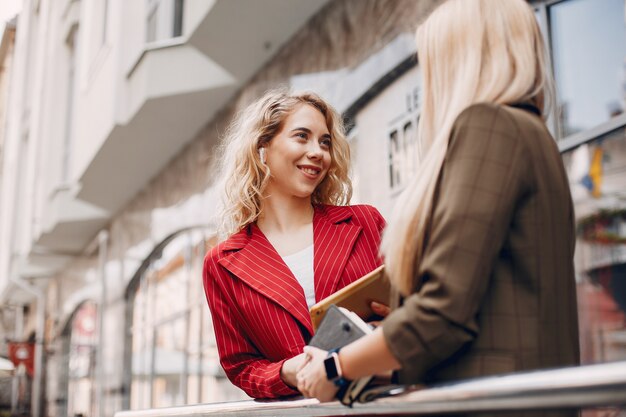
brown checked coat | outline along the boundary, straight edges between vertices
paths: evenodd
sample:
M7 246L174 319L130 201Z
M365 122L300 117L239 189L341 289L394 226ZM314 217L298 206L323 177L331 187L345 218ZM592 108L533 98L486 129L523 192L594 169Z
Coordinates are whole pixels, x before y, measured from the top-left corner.
M530 105L506 106L479 104L467 108L455 121L443 167L438 182L424 256L414 280L414 292L384 321L383 332L390 349L404 367L399 376L402 382L422 382L431 383L528 370L573 365L579 362L578 328L573 259L575 239L573 207L567 178L559 152L537 109Z

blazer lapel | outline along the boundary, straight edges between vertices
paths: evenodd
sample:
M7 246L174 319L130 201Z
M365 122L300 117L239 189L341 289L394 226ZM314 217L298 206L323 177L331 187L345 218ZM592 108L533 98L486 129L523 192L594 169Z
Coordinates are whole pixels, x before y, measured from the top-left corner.
M314 242L314 268L316 301L320 301L335 292L340 281L344 268L362 228L349 222L353 214L347 208L337 207L330 213L323 207L316 207L313 224Z
M242 280L259 293L281 306L298 320L311 336L313 331L303 289L274 248L257 226L253 224L249 228L232 237L224 247L224 250L237 250L227 254L218 261L222 266Z

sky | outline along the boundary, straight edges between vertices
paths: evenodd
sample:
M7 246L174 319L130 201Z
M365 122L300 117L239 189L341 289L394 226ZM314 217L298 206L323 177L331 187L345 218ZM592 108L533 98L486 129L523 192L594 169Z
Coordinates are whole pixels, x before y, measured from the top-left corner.
M4 30L6 21L10 20L19 12L21 8L21 4L22 0L0 0L0 35Z
M622 87L626 81L626 70L624 58L626 54L626 35L624 23L624 0L596 0L592 1L575 1L558 3L551 8L551 30L557 86L561 100L567 103L568 122L575 131L589 129L609 119L612 111L623 106Z

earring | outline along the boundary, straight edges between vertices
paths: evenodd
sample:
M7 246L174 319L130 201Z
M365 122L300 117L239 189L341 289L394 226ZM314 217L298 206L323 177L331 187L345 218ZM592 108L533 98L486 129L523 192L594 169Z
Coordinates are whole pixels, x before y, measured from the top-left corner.
M265 165L266 163L265 152L265 148L263 147L262 146L259 150L260 159L262 164Z

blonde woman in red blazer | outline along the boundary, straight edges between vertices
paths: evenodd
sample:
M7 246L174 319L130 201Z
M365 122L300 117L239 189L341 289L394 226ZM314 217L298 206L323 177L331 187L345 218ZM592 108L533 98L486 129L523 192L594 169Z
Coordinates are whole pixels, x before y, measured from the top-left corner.
M298 394L296 373L304 361L303 348L314 333L308 311L310 306L379 266L378 247L385 222L379 212L371 206L345 206L351 197L351 184L348 176L349 150L339 114L315 94L294 95L281 91L272 91L248 107L232 124L224 142L222 171L225 177L221 233L229 237L207 253L204 266L204 287L211 311L221 365L232 382L253 398L271 398ZM387 306L375 306L383 316Z

